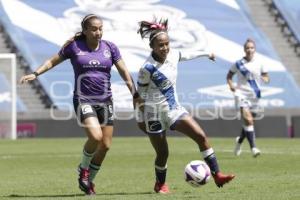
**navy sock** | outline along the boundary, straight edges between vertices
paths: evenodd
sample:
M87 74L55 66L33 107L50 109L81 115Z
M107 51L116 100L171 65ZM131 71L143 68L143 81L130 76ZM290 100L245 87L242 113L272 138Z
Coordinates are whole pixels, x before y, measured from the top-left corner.
M245 130L246 134L250 147L252 148L256 147L255 140L255 132L253 131L246 131Z
M241 144L246 136L246 134L244 128L242 128L241 133L239 137L238 143L240 143Z
M211 172L213 175L219 172L219 168L218 164L217 159L214 152L212 148L210 148L202 152L205 162L207 163L211 171Z
M164 184L166 179L167 168L165 167L163 167L155 166L155 169L156 181L162 184Z

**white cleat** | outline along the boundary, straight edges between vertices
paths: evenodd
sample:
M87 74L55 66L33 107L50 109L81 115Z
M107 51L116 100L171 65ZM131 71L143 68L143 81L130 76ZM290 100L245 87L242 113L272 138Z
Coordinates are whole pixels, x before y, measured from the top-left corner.
M251 149L253 157L256 157L260 155L261 153L261 151L257 148L255 147Z
M236 145L234 151L234 155L239 156L240 155L242 151L241 146L242 144L238 142L239 138L239 137L240 136L236 137Z

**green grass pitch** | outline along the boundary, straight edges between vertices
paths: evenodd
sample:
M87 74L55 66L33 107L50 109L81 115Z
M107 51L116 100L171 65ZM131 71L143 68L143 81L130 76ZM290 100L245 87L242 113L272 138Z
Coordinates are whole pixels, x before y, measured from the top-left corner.
M194 188L185 183L183 176L184 167L190 160L202 159L194 142L186 137L168 137L170 152L167 179L172 194L166 195L155 194L153 190L154 180L154 171L153 166L154 152L147 137L115 137L111 148L95 181L97 194L93 199L141 200L154 199L161 199L182 200L186 199L239 200L300 200L300 139L272 139L258 138L257 142L262 151L262 155L256 159L252 157L247 143L244 143L243 150L241 157L235 157L232 152L234 145L234 138L209 138L214 148L222 171L235 174L236 178L230 183L221 188L217 188L212 180L206 185L200 188ZM81 158L81 153L85 138L72 138L70 139L21 139L16 141L0 140L0 199L43 199L87 199L78 188L77 181L77 173L76 169Z

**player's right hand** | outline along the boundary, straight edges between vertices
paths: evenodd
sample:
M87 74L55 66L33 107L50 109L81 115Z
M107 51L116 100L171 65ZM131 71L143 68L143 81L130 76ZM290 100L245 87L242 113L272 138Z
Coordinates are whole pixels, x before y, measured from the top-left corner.
M235 92L235 87L229 87L232 92Z
M36 75L34 74L30 74L28 75L22 76L20 80L21 85L22 84L26 83L30 81L32 81L36 79Z

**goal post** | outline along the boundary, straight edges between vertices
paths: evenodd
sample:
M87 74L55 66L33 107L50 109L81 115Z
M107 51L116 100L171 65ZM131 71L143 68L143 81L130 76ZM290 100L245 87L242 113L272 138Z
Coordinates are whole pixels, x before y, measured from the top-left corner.
M0 88L0 138L4 138L16 140L17 138L17 83L16 76L17 78L16 69L16 55L13 53L9 53L1 54L0 52L0 83L1 81Z

